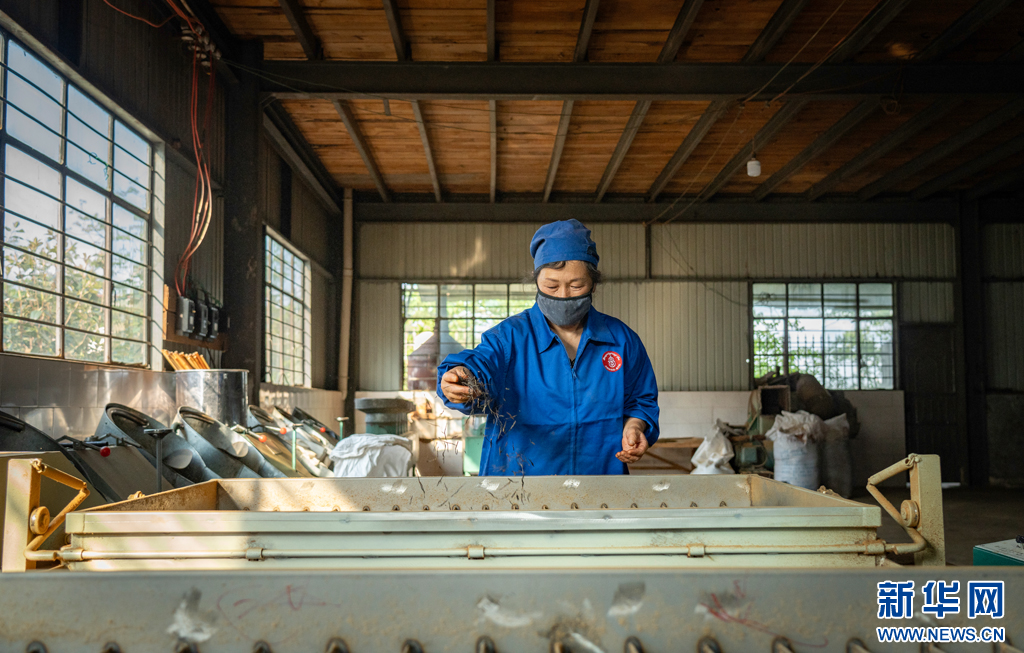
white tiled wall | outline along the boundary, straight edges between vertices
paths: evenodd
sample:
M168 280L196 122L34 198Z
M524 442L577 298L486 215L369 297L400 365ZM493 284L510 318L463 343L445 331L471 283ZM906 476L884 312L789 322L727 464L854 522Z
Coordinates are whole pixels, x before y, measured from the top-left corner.
M259 400L260 406L266 409L270 409L274 406L281 406L288 409L296 407L301 408L330 428L334 429L338 423L336 418L344 416L344 401L342 392L311 388L307 388L260 383ZM352 433L347 421L344 429L346 433Z

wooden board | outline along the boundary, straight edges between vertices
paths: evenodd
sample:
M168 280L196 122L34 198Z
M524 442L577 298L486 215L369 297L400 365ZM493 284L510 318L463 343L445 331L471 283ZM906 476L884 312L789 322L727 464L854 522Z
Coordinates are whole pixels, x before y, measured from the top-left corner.
M1000 107L1004 102L993 100L980 100L966 103L935 123L931 128L909 140L882 159L837 186L836 191L840 193L853 193L898 167L922 154L952 136L962 131L978 120Z
M781 4L781 0L718 0L704 2L678 56L676 61L723 62L740 62Z
M600 102L596 101L574 102L573 112L553 192L595 193L628 119L636 103L627 101Z
M339 185L360 190L375 190L374 184L362 160L359 156L346 129L332 103L327 100L284 100L282 104L306 140Z
M662 171L693 126L703 114L709 103L705 102L653 102L646 117L609 190L609 194L643 194L648 192L653 182Z
M504 0L496 3L496 35L499 61L542 61L571 62L576 45L586 0L548 0L514 1Z
M395 192L411 192L428 193L433 189L423 145L410 102L389 101L391 116L385 115L383 102L378 100L356 100L349 103L372 156L388 188Z
M554 143L561 110L561 103L548 101L509 101L497 103L498 154L497 160L498 192L542 193Z
M725 165L764 125L782 106L782 102L767 106L762 103L752 103L743 108L736 107L728 111L714 126L668 185L665 192L668 196L682 194L694 197L710 183Z
M759 177L748 177L744 170L733 176L720 192L724 195L751 193L793 158L799 154L819 136L859 103L848 101L846 102L818 102L810 103L770 142L758 147L757 158L761 162L762 172Z
M810 0L778 43L765 58L766 62L782 63L792 60L798 63L814 63L826 56L833 47L844 39L877 4L878 0L848 0L839 7L839 0Z
M424 118L429 127L432 148L442 190L446 193L471 194L488 194L490 184L490 162L489 111L487 102L434 101L420 103Z

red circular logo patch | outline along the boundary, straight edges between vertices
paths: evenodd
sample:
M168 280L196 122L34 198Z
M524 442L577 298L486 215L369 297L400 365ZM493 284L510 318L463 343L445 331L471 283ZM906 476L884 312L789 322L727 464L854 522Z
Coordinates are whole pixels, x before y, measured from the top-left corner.
M615 352L609 351L602 356L602 361L606 369L611 372L617 372L622 366L622 360L619 354Z

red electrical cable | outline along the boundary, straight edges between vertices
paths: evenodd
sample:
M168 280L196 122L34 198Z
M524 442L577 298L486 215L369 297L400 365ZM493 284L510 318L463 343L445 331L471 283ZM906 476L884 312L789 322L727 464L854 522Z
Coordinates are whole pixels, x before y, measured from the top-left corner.
M169 16L166 19L159 23L154 23L142 17L134 15L116 6L109 1L111 0L104 0L105 3L111 8L120 13L133 19L137 20L155 28L160 28L167 24L175 15Z

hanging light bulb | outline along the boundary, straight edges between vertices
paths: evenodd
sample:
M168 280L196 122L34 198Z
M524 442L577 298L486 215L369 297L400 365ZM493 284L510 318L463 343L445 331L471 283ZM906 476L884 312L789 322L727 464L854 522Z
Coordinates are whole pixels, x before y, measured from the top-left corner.
M751 158L746 164L748 176L753 177L759 177L761 174L761 163L756 157L756 153L752 154Z

